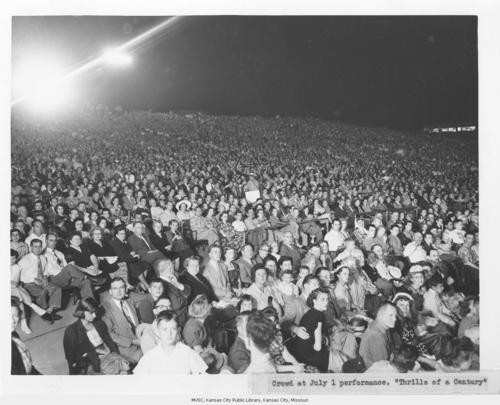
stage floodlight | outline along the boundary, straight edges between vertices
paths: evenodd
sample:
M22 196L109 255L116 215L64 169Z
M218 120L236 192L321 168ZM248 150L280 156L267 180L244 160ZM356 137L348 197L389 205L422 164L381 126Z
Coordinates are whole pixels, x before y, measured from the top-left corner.
M39 55L34 54L24 58L20 62L14 69L13 74L12 90L14 99L24 106L37 113L54 112L58 111L70 105L75 93L70 80L66 79L64 66L57 58L44 53Z

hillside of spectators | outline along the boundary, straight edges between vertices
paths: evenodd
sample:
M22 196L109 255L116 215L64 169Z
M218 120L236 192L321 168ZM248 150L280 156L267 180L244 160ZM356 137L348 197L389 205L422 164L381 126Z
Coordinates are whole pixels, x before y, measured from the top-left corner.
M215 116L199 113L162 113L89 110L77 116L57 121L35 121L19 116L12 117L11 264L11 293L13 302L13 374L28 374L37 372L14 328L30 334L29 317L38 316L50 324L58 323L64 293L76 296L75 323L67 328L59 349L64 351L70 373L158 373L357 372L460 371L478 368L479 287L478 150L477 139L457 139L310 119Z

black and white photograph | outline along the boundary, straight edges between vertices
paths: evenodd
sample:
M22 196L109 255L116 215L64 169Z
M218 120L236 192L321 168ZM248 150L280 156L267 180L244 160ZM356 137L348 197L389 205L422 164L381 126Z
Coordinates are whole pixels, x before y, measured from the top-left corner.
M139 377L204 376L211 384L237 374L252 378L299 375L306 378L367 377L378 374L399 378L478 374L483 368L480 340L480 298L489 269L480 270L480 214L479 179L488 174L480 169L478 16L473 14L409 15L267 15L207 14L121 15L13 15L11 17L10 120L10 199L10 375L72 376L115 377L125 384Z

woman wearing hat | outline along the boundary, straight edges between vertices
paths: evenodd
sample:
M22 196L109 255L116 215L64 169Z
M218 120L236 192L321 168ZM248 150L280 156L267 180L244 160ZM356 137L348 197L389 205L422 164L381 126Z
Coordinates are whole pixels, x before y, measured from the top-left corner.
M428 317L418 317L414 308L414 300L410 294L403 292L399 292L394 297L392 301L397 310L397 318L395 326L391 331L392 340L396 348L404 344L410 345L416 347L420 355L428 356L430 355L439 356L446 339L441 334L432 332L425 323Z
M191 207L191 202L185 199L180 201L176 204L177 214L179 221L188 221L191 219L192 215L190 211L188 211Z

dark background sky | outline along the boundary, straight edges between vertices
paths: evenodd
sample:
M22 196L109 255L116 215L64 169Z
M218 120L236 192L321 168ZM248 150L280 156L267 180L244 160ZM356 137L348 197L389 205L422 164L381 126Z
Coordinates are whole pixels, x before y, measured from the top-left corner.
M472 16L363 17L299 16L295 17L255 16L250 17L228 16L194 16L181 18L161 34L134 50L134 66L122 70L104 69L86 74L79 79L89 100L134 109L159 111L180 110L201 110L216 114L308 116L360 124L405 128L419 128L432 125L472 125L477 123L477 19ZM18 17L13 19L13 66L20 54L33 46L49 47L59 54L63 53L75 65L96 56L107 46L121 44L162 21L163 17Z

